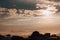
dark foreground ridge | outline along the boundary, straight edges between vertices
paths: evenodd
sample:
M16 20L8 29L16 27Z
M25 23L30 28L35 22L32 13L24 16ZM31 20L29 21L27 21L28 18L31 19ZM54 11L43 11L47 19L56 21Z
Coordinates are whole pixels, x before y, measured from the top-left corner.
M14 36L16 35L12 36L9 34L5 35L7 36L0 35L0 40L60 40L60 36L55 35L57 34L50 35L50 33L41 34L37 31L34 31L31 35L26 38L20 37L22 36Z

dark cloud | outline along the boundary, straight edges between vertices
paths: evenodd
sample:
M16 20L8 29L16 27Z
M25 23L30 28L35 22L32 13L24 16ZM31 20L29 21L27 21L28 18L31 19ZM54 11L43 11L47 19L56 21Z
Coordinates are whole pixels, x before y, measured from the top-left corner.
M0 0L0 7L4 7L4 8L31 9L31 10L36 8L36 4L33 1L31 1L30 2L26 0L26 1L23 1L23 0ZM27 1L27 2L26 2Z
M59 11L56 12L60 12L60 6L58 5L56 5L56 9Z
M60 2L60 0L49 0L49 1Z

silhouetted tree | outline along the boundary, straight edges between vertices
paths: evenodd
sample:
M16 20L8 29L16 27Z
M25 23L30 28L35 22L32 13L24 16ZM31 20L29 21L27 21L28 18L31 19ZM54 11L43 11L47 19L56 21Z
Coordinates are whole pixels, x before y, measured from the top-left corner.
M50 33L45 33L43 39L44 40L48 40L50 37Z
M43 35L38 32L39 31L34 31L30 37L29 36L29 40L41 40L41 39Z
M10 39L13 40L24 40L24 38L20 36L14 36Z
M11 40L11 35L9 34L7 34L5 38L5 40Z
M1 35L0 36L0 40L5 40L5 36Z
M25 38L24 38L21 36L14 36L16 35L12 36L9 34L5 35L7 36L0 35L0 40L60 40L60 36L55 35L57 34L50 35L50 33L45 33L44 35L39 33L38 31L34 31L29 37Z

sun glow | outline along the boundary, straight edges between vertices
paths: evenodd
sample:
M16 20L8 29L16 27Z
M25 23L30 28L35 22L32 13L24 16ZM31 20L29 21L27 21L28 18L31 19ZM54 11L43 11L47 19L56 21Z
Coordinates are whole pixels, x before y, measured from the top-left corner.
M47 6L46 9L45 9L42 11L42 15L49 16L55 14L57 10L56 7L52 6Z
M51 14L51 9L49 7L45 10L43 10L42 14L46 16L52 15Z

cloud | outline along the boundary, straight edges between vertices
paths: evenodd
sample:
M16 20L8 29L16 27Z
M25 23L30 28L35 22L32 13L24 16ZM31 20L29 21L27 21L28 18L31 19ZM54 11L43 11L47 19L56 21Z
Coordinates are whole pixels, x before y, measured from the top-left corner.
M58 3L53 2L45 0L43 1L43 0L36 0L35 2L34 0L25 0L25 1L24 0L10 0L8 1L8 0L4 0L4 1L1 0L0 2L2 3L0 4L1 8L0 8L0 12L2 10L5 11L5 13L4 12L1 12L0 16L1 15L1 17L4 17L4 18L18 18L18 17L24 17L27 16L30 17L30 16L41 16L43 11L47 9L49 5L51 9L50 10L54 11L52 13L56 13L57 10L59 11L59 9L60 7L58 6ZM37 7L40 7L40 9L37 10L35 10ZM22 12L22 9L26 9L26 10L24 10L24 13ZM5 10L7 9L8 12L6 12ZM36 2L37 4L33 3ZM16 12L19 11L19 13ZM31 1L29 2L29 1ZM10 2L8 3L8 2ZM17 10L17 9L19 9ZM29 9L27 10L27 9ZM34 10L32 11L32 10ZM5 14L5 13L7 13ZM34 2L33 2L34 1ZM3 8L4 7L4 8ZM3 15L3 16L2 16Z
M8 11L6 8L1 8L0 6L0 18L8 17L9 16Z
M60 12L60 6L58 5L56 5L56 9L59 11L56 12Z
M37 7L36 6L34 2L32 1L34 0L2 0L4 1L0 0L0 6L6 8L13 8L22 9L26 9L31 10L29 9L33 10Z
M60 0L49 0L49 1L60 2Z

